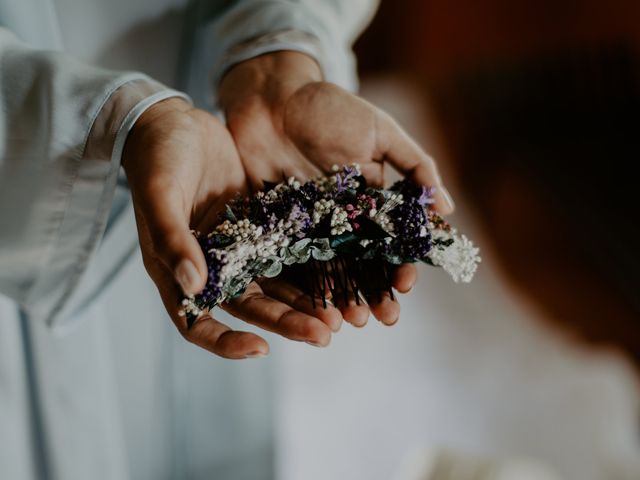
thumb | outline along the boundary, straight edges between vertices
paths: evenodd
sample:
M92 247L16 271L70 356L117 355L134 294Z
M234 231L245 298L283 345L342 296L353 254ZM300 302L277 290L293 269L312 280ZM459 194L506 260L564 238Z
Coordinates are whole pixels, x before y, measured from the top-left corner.
M448 191L444 186L435 161L400 127L394 119L382 111L378 111L378 143L384 157L396 170L419 184L434 188L434 197L437 210L442 214L449 214L454 211L455 205Z
M168 270L179 285L185 295L195 294L200 292L206 284L207 270L205 258L198 242L189 228L189 220L184 210L180 208L181 202L168 188L156 195L133 196L135 205L142 217L150 238L153 251L150 255L162 263Z

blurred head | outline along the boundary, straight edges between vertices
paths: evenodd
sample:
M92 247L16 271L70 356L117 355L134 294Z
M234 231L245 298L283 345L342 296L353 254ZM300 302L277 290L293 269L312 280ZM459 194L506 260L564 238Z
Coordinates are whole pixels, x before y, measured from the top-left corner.
M634 173L640 158L640 36L637 21L640 17L640 3L617 1L610 3L583 1L561 7L530 1L510 5L494 0L488 0L453 6L441 1L412 2L385 4L370 34L360 45L365 52L378 52L380 56L363 55L364 70L376 70L376 60L381 67L408 70L421 80L438 121L458 180L491 241L503 267L516 286L546 312L548 318L592 344L620 347L640 366L640 202L637 198L638 178ZM409 15L414 27L391 37L383 34L393 28L380 22ZM385 38L376 49L376 37Z

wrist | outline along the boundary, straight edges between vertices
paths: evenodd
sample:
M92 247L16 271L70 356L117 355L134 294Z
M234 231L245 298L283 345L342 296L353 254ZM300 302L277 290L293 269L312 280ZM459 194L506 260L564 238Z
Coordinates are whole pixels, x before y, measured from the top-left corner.
M161 117L171 114L181 113L185 113L193 108L191 104L181 97L169 97L152 105L144 111L136 121L129 132L122 153L121 165L128 175L132 165L135 161L133 152L137 150L135 146L138 142L146 137L148 132L153 131L153 126L157 125Z
M270 107L275 108L285 102L288 97L307 84L322 81L322 72L317 62L311 57L305 54L293 51L278 51L253 58L237 64L225 74L220 84L219 93L219 102L223 110L228 113L249 100L258 98Z

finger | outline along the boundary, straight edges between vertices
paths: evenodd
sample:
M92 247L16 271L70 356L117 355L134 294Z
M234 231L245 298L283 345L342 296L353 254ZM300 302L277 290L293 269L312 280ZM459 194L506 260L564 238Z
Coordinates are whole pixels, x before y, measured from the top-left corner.
M370 312L369 307L365 304L363 300L359 300L360 304L357 303L354 296L349 293L347 302L342 299L336 301L339 309L345 321L358 328L364 327L367 324Z
M207 269L204 256L198 242L190 231L188 215L184 206L184 202L175 186L158 180L150 183L146 188L134 191L134 203L138 212L148 231L153 247L153 255L165 265L185 294L195 294L203 289L206 281Z
M365 326L369 317L369 309L364 300L360 298L356 288L346 271L347 266L339 262L318 262L319 276L318 281L325 284L324 290L331 300L334 306L341 312L343 319L352 325L359 328Z
M366 303L361 297L355 284L354 279L350 278L348 271L348 267L345 263L338 261L331 261L329 262L319 262L319 268L322 273L322 280L326 285L326 289L333 303L340 311L345 321L358 328L365 326L368 320L370 312Z
M281 335L292 340L303 341L318 346L327 346L331 339L331 329L318 318L296 310L284 303L266 295L256 282L250 284L245 293L240 297L222 305L225 310L234 316L264 329Z
M364 327L367 324L370 312L369 308L364 300L355 296L353 289L348 286L343 285L341 281L336 281L336 278L332 278L328 281L330 282L331 300L341 313L345 321L358 328Z
M267 279L259 281L259 284L266 295L285 303L294 309L317 318L326 324L333 332L337 332L340 328L343 320L341 312L334 306L331 303L323 302L321 297L317 296L312 300L311 296L293 285L287 281L278 279Z
M226 325L214 319L210 313L205 313L198 318L190 329L183 332L186 339L195 344L211 352L224 358L233 359L257 358L267 356L269 352L269 347L266 341L257 335L249 332L235 331Z
M379 144L378 148L383 157L399 172L412 179L419 184L434 187L435 206L441 214L451 214L455 207L450 195L443 184L435 162L391 117L382 111L377 111L377 135Z
M190 328L188 328L186 317L180 315L180 301L183 295L168 270L159 264L147 268L157 287L164 305L172 320L184 338L190 342L223 358L234 359L254 358L266 356L269 352L269 346L265 340L257 335L249 332L234 331L222 323L214 319L210 313L206 313L200 316Z
M381 292L379 297L369 303L369 307L374 317L386 325L393 325L398 322L400 311L400 306L398 302L391 298L391 294L388 292Z
M381 161L368 161L364 162L360 165L361 169L361 172L367 181L367 185L378 188L383 188L385 180L384 171L384 163Z
M412 264L406 263L408 264L403 264L394 269L392 280L393 287L400 293L408 293L414 286L417 280L417 268Z

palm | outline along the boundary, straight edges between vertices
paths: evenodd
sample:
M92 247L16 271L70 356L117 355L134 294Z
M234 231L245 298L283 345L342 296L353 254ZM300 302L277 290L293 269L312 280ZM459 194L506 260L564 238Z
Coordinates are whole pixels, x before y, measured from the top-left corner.
M361 99L329 83L320 82L306 86L282 101L286 106L276 109L257 98L251 98L227 113L227 121L244 164L249 181L254 188L260 188L265 180L278 181L284 176L292 175L302 179L330 172L334 165L360 164L367 179L378 184L382 182L382 157L378 151L379 140L376 133L376 110Z
M159 114L144 116L128 138L123 161L132 192L141 248L145 267L156 284L164 304L174 323L187 339L217 354L230 358L244 358L268 353L268 346L263 339L252 333L234 331L208 315L202 317L188 330L184 317L179 316L179 302L185 293L197 293L205 285L207 270L204 256L190 230L206 232L211 230L226 202L232 197L246 189L247 179L230 134L216 118L203 111L180 105L180 109L162 107ZM263 328L297 340L302 340L324 345L329 341L331 330L338 328L341 318L336 310L317 312L299 302L300 294L281 282L270 282L264 289L253 283L245 295L226 307L236 316ZM186 259L195 266L196 280L189 285L175 280L180 280L179 267Z
M288 100L283 117L283 133L300 153L302 157L324 172L329 172L333 165L347 165L353 163L359 163L365 176L369 181L379 185L383 183L383 153L378 125L378 116L381 112L360 98L332 84L319 82L306 86L298 91Z
M388 160L405 173L422 183L435 184L437 173L431 167L433 162L386 114L360 98L332 84L324 82L312 82L292 92L286 92L279 98L274 99L257 96L248 96L227 109L227 121L252 186L259 188L265 180L276 181L290 175L303 178L329 172L334 165L344 165L356 162L360 164L364 175L371 184L383 185L383 163ZM345 305L338 305L345 319L358 326L365 325L370 311L385 324L396 323L399 313L399 305L387 294L382 300L367 307L357 304L353 298ZM414 266L404 265L396 271L394 286L402 292L408 291L415 281L416 273Z

